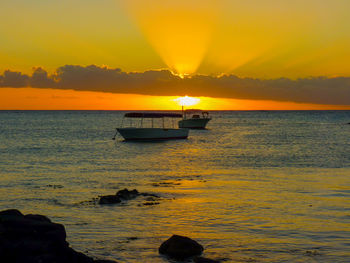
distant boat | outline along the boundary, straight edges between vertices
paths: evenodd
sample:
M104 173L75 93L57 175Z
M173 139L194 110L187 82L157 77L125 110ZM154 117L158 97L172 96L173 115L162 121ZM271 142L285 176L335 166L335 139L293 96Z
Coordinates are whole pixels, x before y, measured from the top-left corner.
M183 119L178 122L179 128L202 129L206 129L205 128L207 124L211 119L208 112L197 109L189 109L184 111L183 112Z
M183 139L187 138L189 133L189 129L183 128L167 128L165 124L165 118L172 118L170 119L178 118L182 118L182 114L170 113L162 113L134 112L124 114L123 122L124 122L124 118L135 119L133 118L139 119L139 127L135 127L132 125L132 121L130 121L132 127L123 127L123 123L120 128L117 128L117 132L127 141L139 141L160 140ZM162 123L161 127L154 127L154 119L162 119ZM151 119L151 127L145 127L144 119ZM113 139L115 139L115 135Z

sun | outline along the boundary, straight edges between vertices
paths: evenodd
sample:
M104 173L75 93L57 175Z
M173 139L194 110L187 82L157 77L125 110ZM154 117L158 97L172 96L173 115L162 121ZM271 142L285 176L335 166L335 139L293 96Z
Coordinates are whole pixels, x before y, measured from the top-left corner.
M190 97L186 95L187 96L177 98L173 100L175 101L181 106L191 106L199 103L200 102L200 98Z

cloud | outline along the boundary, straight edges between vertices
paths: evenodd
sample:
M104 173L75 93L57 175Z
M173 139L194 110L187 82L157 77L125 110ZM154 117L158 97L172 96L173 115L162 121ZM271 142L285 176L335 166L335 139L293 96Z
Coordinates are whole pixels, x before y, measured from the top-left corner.
M29 82L30 77L21 73L22 72L16 72L8 70L4 71L3 75L0 75L0 87L23 87L28 85L28 80Z
M41 68L40 67L38 68L34 68L34 71L32 75L29 80L29 84L31 87L42 88L54 88L56 84L56 83L53 79L49 78L47 72Z
M321 77L312 77L293 80L288 78L270 79L241 78L234 75L211 76L205 75L195 75L189 78L181 78L173 74L168 70L151 70L143 72L124 72L120 69L116 68L101 67L94 65L87 66L71 65L66 65L58 68L54 74L50 75L42 68L35 68L31 76L7 70L0 77L0 87L25 87L42 88L71 89L81 91L94 91L116 93L143 94L144 95L173 95L178 96L183 95L216 97L242 99L288 101L300 103L332 104L337 105L350 105L350 77L337 77L333 78Z

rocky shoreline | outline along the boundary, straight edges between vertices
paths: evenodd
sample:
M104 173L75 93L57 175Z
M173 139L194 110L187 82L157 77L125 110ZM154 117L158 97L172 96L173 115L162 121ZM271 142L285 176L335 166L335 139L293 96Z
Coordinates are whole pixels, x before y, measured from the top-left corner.
M24 215L19 211L15 209L0 211L0 262L13 263L88 263L116 263L116 261L104 260L96 260L86 255L71 248L66 240L66 234L65 227L61 224L54 223L50 219L43 215L31 214Z
M66 233L65 228L62 224L54 223L47 217L43 215L33 214L24 215L19 210L13 209L9 209L0 212L0 262L9 263L117 263L117 261L99 259L95 259L71 248L66 240ZM159 253L174 261L182 261L200 263L215 263L220 261L200 257L204 249L203 246L190 238L177 235L173 235L167 240L162 243L158 249ZM143 205L157 204L160 197L154 194L140 193L135 189L130 191L127 188L119 191L114 195L100 196L97 200L99 205L116 204L141 196L145 197L147 201Z

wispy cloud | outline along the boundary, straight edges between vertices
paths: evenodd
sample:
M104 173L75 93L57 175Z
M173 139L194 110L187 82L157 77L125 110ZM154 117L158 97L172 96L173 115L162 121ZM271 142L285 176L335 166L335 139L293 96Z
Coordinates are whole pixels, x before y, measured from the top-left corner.
M337 77L333 78L321 77L312 77L293 80L288 78L268 79L243 78L232 75L215 76L201 75L195 75L189 78L181 78L172 74L169 70L151 70L143 72L125 72L117 68L100 67L95 65L86 66L72 65L66 65L57 69L55 73L50 76L43 68L36 68L31 76L17 72L6 70L0 77L0 87L22 87L68 89L83 91L94 91L116 93L143 94L144 95L177 95L202 96L228 98L262 100L288 101L302 103L330 104L339 105L350 105L350 77Z

